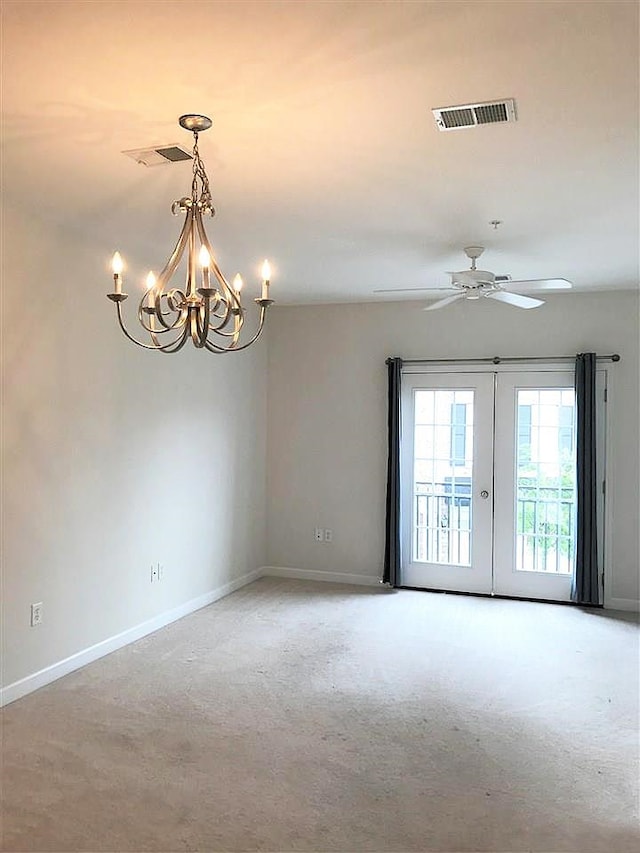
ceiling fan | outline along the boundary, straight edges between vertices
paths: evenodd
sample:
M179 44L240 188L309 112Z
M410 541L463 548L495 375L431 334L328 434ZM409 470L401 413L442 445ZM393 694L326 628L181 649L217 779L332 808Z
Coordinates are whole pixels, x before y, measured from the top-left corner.
M471 269L448 273L451 277L450 287L405 288L386 290L376 290L374 293L447 291L452 294L425 307L425 311L437 310L461 299L477 300L481 297L487 297L515 307L527 309L536 308L544 304L544 300L533 298L513 291L521 288L530 291L571 289L572 283L562 278L547 279L513 280L508 275L496 275L490 271L477 269L476 262L485 250L482 246L469 246L463 250L471 262Z

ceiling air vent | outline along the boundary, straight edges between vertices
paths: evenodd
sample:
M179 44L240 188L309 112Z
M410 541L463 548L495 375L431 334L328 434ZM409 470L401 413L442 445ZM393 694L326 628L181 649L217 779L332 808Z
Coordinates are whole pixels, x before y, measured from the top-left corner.
M162 147L138 149L123 151L122 153L132 158L137 162L146 166L156 166L176 162L193 159L190 153L178 145L160 146Z
M442 131L474 127L480 125L516 121L515 99L502 100L475 104L438 108L432 110L438 129Z

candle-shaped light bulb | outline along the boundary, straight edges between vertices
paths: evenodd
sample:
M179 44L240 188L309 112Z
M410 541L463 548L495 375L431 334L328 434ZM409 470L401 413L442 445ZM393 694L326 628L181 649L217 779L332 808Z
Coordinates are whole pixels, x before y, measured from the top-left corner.
M268 260L265 260L262 267L262 286L261 299L269 299L269 286L271 274L271 269Z
M113 273L119 275L122 273L124 265L120 252L116 251L113 256L112 261L112 269Z
M204 270L210 266L211 259L210 254L207 249L204 245L202 245L199 254L199 263Z
M210 253L204 245L202 245L199 254L199 262L202 268L202 286L208 289L210 286L210 282L209 269L211 261Z
M242 278L240 274L236 274L233 280L233 287L237 295L239 295L241 291L243 286L243 282Z
M124 265L120 252L116 251L113 256L112 261L112 268L116 295L122 293L122 273Z
M153 272L150 270L146 278L146 285L148 293L147 294L150 306L153 306L155 303L156 293L155 289L156 285L156 278Z

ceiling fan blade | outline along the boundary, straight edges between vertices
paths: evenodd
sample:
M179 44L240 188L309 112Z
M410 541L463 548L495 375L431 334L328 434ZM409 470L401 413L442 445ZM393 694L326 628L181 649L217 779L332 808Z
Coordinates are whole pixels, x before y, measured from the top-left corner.
M516 307L527 309L536 308L544 304L544 301L526 296L505 291L498 291L496 292L487 294L487 298L497 300Z
M460 299L465 298L466 293L457 293L456 295L450 296L433 303L423 308L424 311L428 311L437 310Z
M448 287L416 287L404 288L382 289L377 289L372 292L374 293L395 293L410 292L447 291L451 292L457 289L450 286Z
M557 278L553 279L519 280L508 280L504 285L510 289L514 287L522 287L528 290L556 290L571 289L573 285L570 281L562 278Z

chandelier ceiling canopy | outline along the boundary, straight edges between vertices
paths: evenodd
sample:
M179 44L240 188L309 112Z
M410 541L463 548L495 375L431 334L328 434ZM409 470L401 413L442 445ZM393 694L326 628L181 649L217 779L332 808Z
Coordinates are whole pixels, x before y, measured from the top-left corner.
M114 291L106 295L115 304L119 324L126 337L138 346L167 353L178 352L190 338L195 347L217 353L243 350L256 341L263 329L267 310L273 302L269 295L271 271L269 263L265 260L262 269L262 286L260 298L253 299L259 309L257 330L247 339L242 338L246 312L241 302L242 278L238 273L230 286L219 268L205 230L203 217L215 215L208 178L198 148L198 134L212 127L211 119L202 115L187 114L180 117L180 126L194 134L192 193L174 202L171 209L174 215L185 213L184 223L176 244L164 267L157 277L150 270L146 280L146 289L138 307L138 321L148 336L147 340L139 340L128 331L124 323L121 305L128 296L122 291L124 263L118 251L112 258ZM172 281L186 252L187 258L185 287L172 286Z

